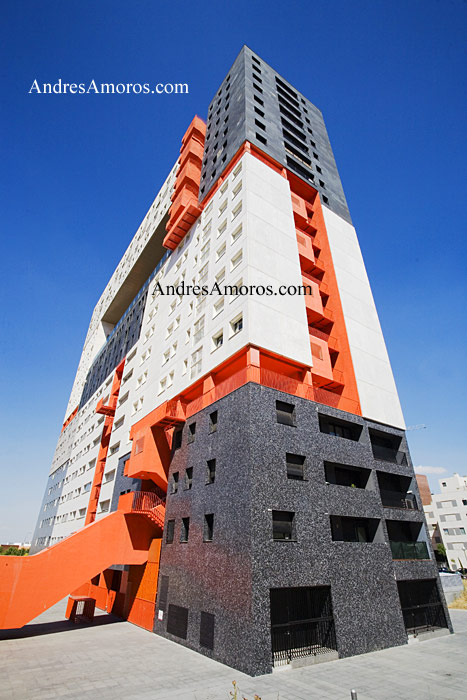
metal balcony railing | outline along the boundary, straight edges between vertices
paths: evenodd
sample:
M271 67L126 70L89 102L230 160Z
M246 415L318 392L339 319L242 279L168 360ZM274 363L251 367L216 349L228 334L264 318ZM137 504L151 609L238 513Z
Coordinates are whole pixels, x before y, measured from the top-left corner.
M444 610L441 603L430 603L422 605L418 605L402 608L403 617L406 629L409 634L414 634L425 631L428 631L440 628L446 628L447 624Z
M407 466L407 458L406 453L401 451L376 444L372 444L372 449L374 458L381 461L385 461L397 464Z
M392 553L393 560L412 559L416 560L423 559L430 559L426 542L421 541L413 542L402 542L390 541L390 545Z
M400 508L414 510L418 510L418 507L415 495L410 493L405 493L396 491L381 489L380 492L383 507Z

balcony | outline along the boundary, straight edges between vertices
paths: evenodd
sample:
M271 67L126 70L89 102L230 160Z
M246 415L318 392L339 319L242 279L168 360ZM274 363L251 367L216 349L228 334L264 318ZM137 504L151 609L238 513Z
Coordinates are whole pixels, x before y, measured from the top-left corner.
M405 452L399 451L392 448L372 443L372 449L374 458L378 460L383 461L389 462L400 465L407 466L407 457Z
M383 507L390 508L396 508L412 510L418 510L417 502L414 494L410 493L402 493L404 492L381 489L380 492Z
M429 560L430 558L426 542L422 541L412 542L402 542L390 541L390 544L393 560Z

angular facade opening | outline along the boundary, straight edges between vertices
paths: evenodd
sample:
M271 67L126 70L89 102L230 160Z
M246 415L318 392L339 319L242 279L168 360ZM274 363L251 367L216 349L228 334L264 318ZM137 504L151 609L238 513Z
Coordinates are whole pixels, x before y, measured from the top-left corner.
M446 617L440 597L435 578L418 580L398 581L398 589L405 626L408 634L416 634L422 632L448 627Z
M332 611L331 588L323 587L280 588L270 589L271 634L273 662L274 666L286 665L295 659L329 653L337 650L334 620Z

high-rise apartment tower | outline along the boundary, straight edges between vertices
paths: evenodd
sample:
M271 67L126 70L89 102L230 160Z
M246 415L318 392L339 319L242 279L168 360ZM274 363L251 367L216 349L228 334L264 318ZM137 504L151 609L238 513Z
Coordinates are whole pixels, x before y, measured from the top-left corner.
M16 563L6 576L0 622L4 627L19 626L72 591L95 598L98 605L166 637L251 674L268 672L275 666L348 656L408 642L408 634L450 626L406 441L402 413L371 290L321 112L312 103L248 48L244 46L209 106L206 123L196 116L183 137L180 155L94 309L53 462L33 542L34 555Z

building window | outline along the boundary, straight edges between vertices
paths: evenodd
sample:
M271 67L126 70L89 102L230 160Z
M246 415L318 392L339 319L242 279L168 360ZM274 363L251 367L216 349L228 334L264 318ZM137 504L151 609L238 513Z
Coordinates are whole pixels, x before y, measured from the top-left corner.
M218 333L212 338L213 344L213 350L215 350L219 348L223 345L223 333L222 331Z
M185 476L185 486L184 486L186 490L190 490L192 488L193 476L193 467L189 467L186 469Z
M175 450L180 448L182 444L182 431L181 429L174 431L173 440L173 449Z
M180 538L180 543L184 543L188 542L189 535L190 517L188 517L182 518L182 520Z
M174 539L175 520L172 519L167 521L166 532L166 544L168 544L173 543Z
M178 492L179 478L179 472L174 472L172 476L172 483L171 494L173 495L177 493Z
M230 324L231 328L231 337L232 337L241 331L243 327L243 315L241 314L235 318Z
M272 510L272 520L273 540L290 540L294 539L294 519L295 513L287 511L280 511Z
M217 410L209 414L209 433L212 433L217 431L218 419L218 414Z
M192 422L188 427L188 443L190 443L194 442L195 438L196 430L196 422Z
M170 603L168 607L167 626L167 632L182 639L187 639L188 615L188 609L183 607L177 606Z
M292 426L296 426L295 407L294 405L278 400L276 403L276 413L277 423Z
M207 477L206 484L211 484L215 482L216 464L216 459L212 459L207 461Z
M298 455L290 453L286 453L287 478L294 480L304 480L304 472L305 456Z
M214 514L205 514L204 521L204 531L203 542L209 542L213 540Z
M339 420L329 416L319 415L319 426L322 433L355 441L359 440L362 430L362 426L355 423L348 422Z
M201 611L200 630L200 646L209 649L214 650L214 633L215 615Z

